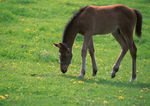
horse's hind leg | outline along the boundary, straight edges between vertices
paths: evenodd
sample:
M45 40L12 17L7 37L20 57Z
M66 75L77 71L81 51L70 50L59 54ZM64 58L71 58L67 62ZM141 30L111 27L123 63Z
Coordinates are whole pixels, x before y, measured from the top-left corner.
M122 30L123 32L122 33L127 36L124 36L125 39L127 43L127 45L130 51L130 53L132 57L132 76L130 81L133 82L136 78L137 74L136 76L136 59L137 49L134 42L133 37L133 30L134 26L133 28L134 25L133 23L133 27L132 25L130 28L129 30L127 26L127 28L123 28L127 30Z
M134 40L130 48L130 53L132 57L132 76L130 81L133 82L136 78L137 74L136 76L136 59L137 49L135 45Z
M88 47L91 58L92 61L93 73L92 75L95 76L97 73L97 67L94 53L95 52L94 48L93 39L92 37L90 41L89 47Z
M112 33L112 34L119 43L122 49L122 50L119 57L118 58L115 64L114 64L111 76L113 79L115 76L116 72L118 72L120 64L123 58L128 50L128 47L124 38L119 29L116 30L116 31Z

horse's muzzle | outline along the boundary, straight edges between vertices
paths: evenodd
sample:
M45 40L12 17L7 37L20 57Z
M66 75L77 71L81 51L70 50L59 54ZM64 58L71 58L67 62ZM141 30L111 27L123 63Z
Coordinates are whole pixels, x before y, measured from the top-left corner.
M62 73L66 73L67 72L67 68L66 70L62 69L61 70Z
M66 73L67 71L68 66L66 65L61 65L61 71L62 73Z

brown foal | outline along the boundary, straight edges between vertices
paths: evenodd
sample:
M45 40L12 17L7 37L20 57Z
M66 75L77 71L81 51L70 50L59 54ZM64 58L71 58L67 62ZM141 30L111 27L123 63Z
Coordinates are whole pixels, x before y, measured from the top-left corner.
M80 74L79 78L83 78L85 74L85 67L87 51L88 49L91 57L93 69L93 76L95 76L97 72L97 67L94 54L94 49L93 40L92 36L95 35L99 34L99 35L111 33L114 37L119 43L122 49L121 53L113 67L111 77L114 78L116 73L119 69L120 64L127 51L130 50L130 53L132 57L132 74L131 81L134 81L136 78L136 59L137 49L134 42L133 37L133 32L135 25L136 27L135 32L138 37L141 37L142 23L142 15L138 10L130 8L126 6L119 4L120 5L100 6L87 6L80 9L71 19L66 26L64 30L62 41L62 43L58 43L58 44L54 43L55 46L59 48L60 62L60 66L61 70L63 73L67 72L68 67L71 62L72 56L72 48L75 38L78 32L84 36L84 39L81 53L82 59L82 65Z

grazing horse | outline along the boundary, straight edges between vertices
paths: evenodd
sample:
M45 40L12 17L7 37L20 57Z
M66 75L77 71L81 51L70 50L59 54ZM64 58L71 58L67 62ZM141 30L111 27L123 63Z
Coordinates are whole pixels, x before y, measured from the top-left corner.
M132 76L130 81L134 81L136 78L136 59L137 49L133 39L133 30L136 25L135 32L138 37L141 37L142 21L142 15L138 10L130 8L121 4L118 5L102 6L86 6L80 9L71 19L66 26L63 33L62 42L57 44L58 43L54 43L54 47L55 46L59 48L60 64L60 68L62 72L63 73L67 72L68 67L71 62L72 56L72 47L77 34L78 33L82 34L84 37L84 39L81 53L82 59L82 64L81 71L79 77L83 78L85 74L85 67L87 51L88 49L91 57L93 70L93 76L95 76L97 72L97 67L95 59L94 50L93 40L92 36L95 35L99 34L99 35L111 33L118 42L120 45L122 49L121 53L113 67L111 75L112 78L116 77L115 76L116 72L118 72L120 64L123 58L129 49L132 59Z

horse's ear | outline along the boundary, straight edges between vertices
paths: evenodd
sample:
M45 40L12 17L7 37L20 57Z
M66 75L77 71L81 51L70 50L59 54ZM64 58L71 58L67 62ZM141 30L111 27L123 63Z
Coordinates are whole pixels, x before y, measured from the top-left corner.
M67 50L69 52L70 51L68 47L67 49L67 46L65 44L61 43L59 43L63 49Z
M66 47L63 43L59 43L61 47L66 48Z
M59 44L55 43L53 43L54 46L60 48L61 48L60 42Z

